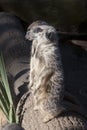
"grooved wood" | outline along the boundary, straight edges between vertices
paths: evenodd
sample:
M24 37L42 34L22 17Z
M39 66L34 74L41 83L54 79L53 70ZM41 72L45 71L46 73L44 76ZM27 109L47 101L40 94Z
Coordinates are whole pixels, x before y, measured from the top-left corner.
M75 113L69 112L63 114L59 117L55 118L47 123L43 123L41 113L40 115L39 111L34 111L33 108L33 104L31 94L27 99L24 106L23 107L24 114L23 116L22 125L25 129L26 130L87 130L87 120L82 117L79 115Z

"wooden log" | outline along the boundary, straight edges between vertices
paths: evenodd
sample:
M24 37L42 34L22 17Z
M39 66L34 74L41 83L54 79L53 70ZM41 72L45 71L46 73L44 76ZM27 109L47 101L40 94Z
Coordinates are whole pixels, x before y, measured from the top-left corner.
M9 13L3 12L1 12L0 15L0 48L3 54L5 62L6 70L6 71L12 75L11 78L13 78L14 85L12 85L14 90L17 97L20 98L22 94L26 91L27 88L26 87L28 83L25 83L27 79L26 78L28 75L29 67L29 63L30 47L31 46L30 42L26 41L25 37L25 33L23 27L19 18ZM22 90L21 92L21 88L25 88Z
M33 108L33 103L31 94L29 97L26 93L21 99L18 105L17 113L19 113L20 109L18 108L21 108L22 109L21 116L23 120L21 120L22 125L24 128L26 130L30 129L31 130L87 130L87 120L85 119L81 116L76 113L72 112L69 112L65 113L58 117L53 119L47 123L43 123L42 117L40 113L38 112L40 111L34 111ZM25 103L23 102L25 98L26 97L27 97L27 101L26 99ZM23 103L23 107L22 105Z

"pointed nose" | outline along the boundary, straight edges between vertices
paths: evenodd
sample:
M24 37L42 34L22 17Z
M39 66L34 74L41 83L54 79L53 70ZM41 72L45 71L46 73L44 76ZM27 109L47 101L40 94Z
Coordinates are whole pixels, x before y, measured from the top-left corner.
M29 31L28 31L25 36L25 38L29 40L30 38L29 39L30 35L29 37L30 33Z

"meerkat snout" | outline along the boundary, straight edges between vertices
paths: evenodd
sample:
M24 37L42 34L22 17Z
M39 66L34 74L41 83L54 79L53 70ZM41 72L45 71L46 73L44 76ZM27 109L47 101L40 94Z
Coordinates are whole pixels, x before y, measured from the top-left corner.
M31 41L35 38L34 37L30 31L27 31L27 32L25 36L26 39L30 41Z

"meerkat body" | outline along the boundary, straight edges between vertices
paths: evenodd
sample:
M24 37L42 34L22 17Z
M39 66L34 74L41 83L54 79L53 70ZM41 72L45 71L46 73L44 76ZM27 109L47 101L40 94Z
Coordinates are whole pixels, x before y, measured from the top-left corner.
M65 92L64 91L64 79L62 65L61 61L61 57L58 44L58 37L56 31L54 27L50 26L45 22L41 21L37 21L33 23L28 27L28 28L26 36L26 39L31 40L32 40L31 56L30 61L30 71L29 82L29 86L31 89L32 96L34 103L34 109L40 111L43 116L43 121L46 122L58 116L63 112L69 111L73 111L78 113L86 118L87 118L87 113L83 106L81 106L79 102L71 95ZM66 98L70 100L70 102L66 100L63 99Z
M29 31L28 32L26 36L27 39L31 39L34 37L32 44L31 56L30 65L30 80L29 78L30 83L29 85L31 88L34 100L34 109L40 111L44 117L44 122L46 122L55 117L59 115L64 109L62 105L63 96L64 90L63 81L64 81L62 68L60 52L59 51L58 44L58 40L57 36L56 31L52 26L46 25L40 25L38 28L38 26L34 28L33 29L32 33L38 33L38 35L36 36L31 34L31 30Z

